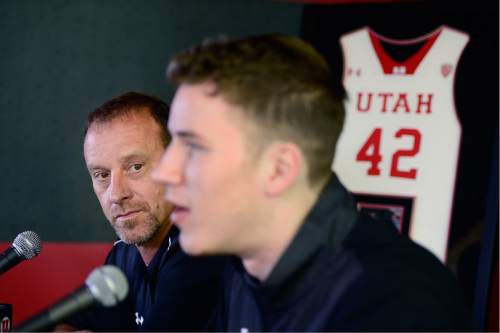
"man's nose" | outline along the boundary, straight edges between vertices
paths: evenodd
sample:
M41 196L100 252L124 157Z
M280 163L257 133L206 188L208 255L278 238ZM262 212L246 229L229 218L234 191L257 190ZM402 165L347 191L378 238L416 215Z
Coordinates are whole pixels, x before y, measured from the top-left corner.
M177 185L183 182L183 173L184 161L181 153L176 146L170 144L164 153L157 167L153 170L152 174L152 178L156 181L165 185Z
M109 189L110 194L109 197L111 202L115 204L119 204L125 200L131 198L132 192L129 186L127 177L120 173L116 173L111 175L111 181Z

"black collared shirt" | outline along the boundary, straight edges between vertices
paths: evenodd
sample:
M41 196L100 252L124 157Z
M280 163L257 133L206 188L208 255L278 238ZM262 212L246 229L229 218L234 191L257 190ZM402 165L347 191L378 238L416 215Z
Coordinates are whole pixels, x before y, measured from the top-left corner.
M374 220L367 216L358 216L351 196L340 183L336 176L332 177L291 243L274 268L267 280L261 283L246 272L240 260L235 258L226 266L223 293L213 324L216 331L441 331L445 330L460 331L469 329L468 314L464 307L459 290L451 273L429 252L407 239L400 237L391 222Z
M173 226L169 233L148 266L145 265L135 245L128 245L120 241L116 242L106 260L106 264L115 265L122 269L127 277L129 284L129 294L123 302L112 308L97 307L66 322L80 329L95 331L200 331L204 329L212 313L216 300L217 287L221 279L223 263L222 259L217 257L204 257L196 258L186 255L180 248L178 241L179 230Z

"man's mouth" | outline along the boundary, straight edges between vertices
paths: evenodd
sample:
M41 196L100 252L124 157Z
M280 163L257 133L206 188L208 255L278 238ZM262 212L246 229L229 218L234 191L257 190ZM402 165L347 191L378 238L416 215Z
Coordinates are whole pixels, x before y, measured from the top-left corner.
M186 217L189 214L190 210L189 208L181 206L176 205L173 210L170 216L170 218L171 222L177 225L181 223Z
M119 214L115 216L115 220L125 220L136 217L141 211L142 210L134 210Z

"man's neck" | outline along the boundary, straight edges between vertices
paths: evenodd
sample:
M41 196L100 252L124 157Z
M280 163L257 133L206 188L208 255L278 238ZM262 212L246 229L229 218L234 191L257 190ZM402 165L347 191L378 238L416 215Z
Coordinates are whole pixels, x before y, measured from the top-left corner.
M164 240L173 225L168 221L166 221L151 240L146 243L141 245L137 245L137 248L146 266L148 266L156 253L161 246Z
M300 228L304 222L307 215L314 205L318 198L319 193L310 192L305 195L297 196L294 200L279 204L273 207L271 215L266 217L265 224L261 230L253 235L256 240L253 247L239 255L242 260L244 266L248 273L262 282L266 280L269 276L281 257L289 246Z

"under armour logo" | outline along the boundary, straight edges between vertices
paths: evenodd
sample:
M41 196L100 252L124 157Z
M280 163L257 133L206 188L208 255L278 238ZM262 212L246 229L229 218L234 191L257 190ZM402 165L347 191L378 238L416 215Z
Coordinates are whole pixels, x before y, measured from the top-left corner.
M141 325L142 327L142 325L144 321L144 320L143 316L139 316L139 313L137 312L135 312L135 321L137 325Z
M394 66L393 69L393 74L398 74L403 75L401 74L406 74L406 67L404 66Z
M355 68L357 69L349 68L347 70L347 76L356 75L358 77L362 76L361 75L361 68Z
M241 327L240 332L241 333L249 333L249 332L248 328L245 327Z

